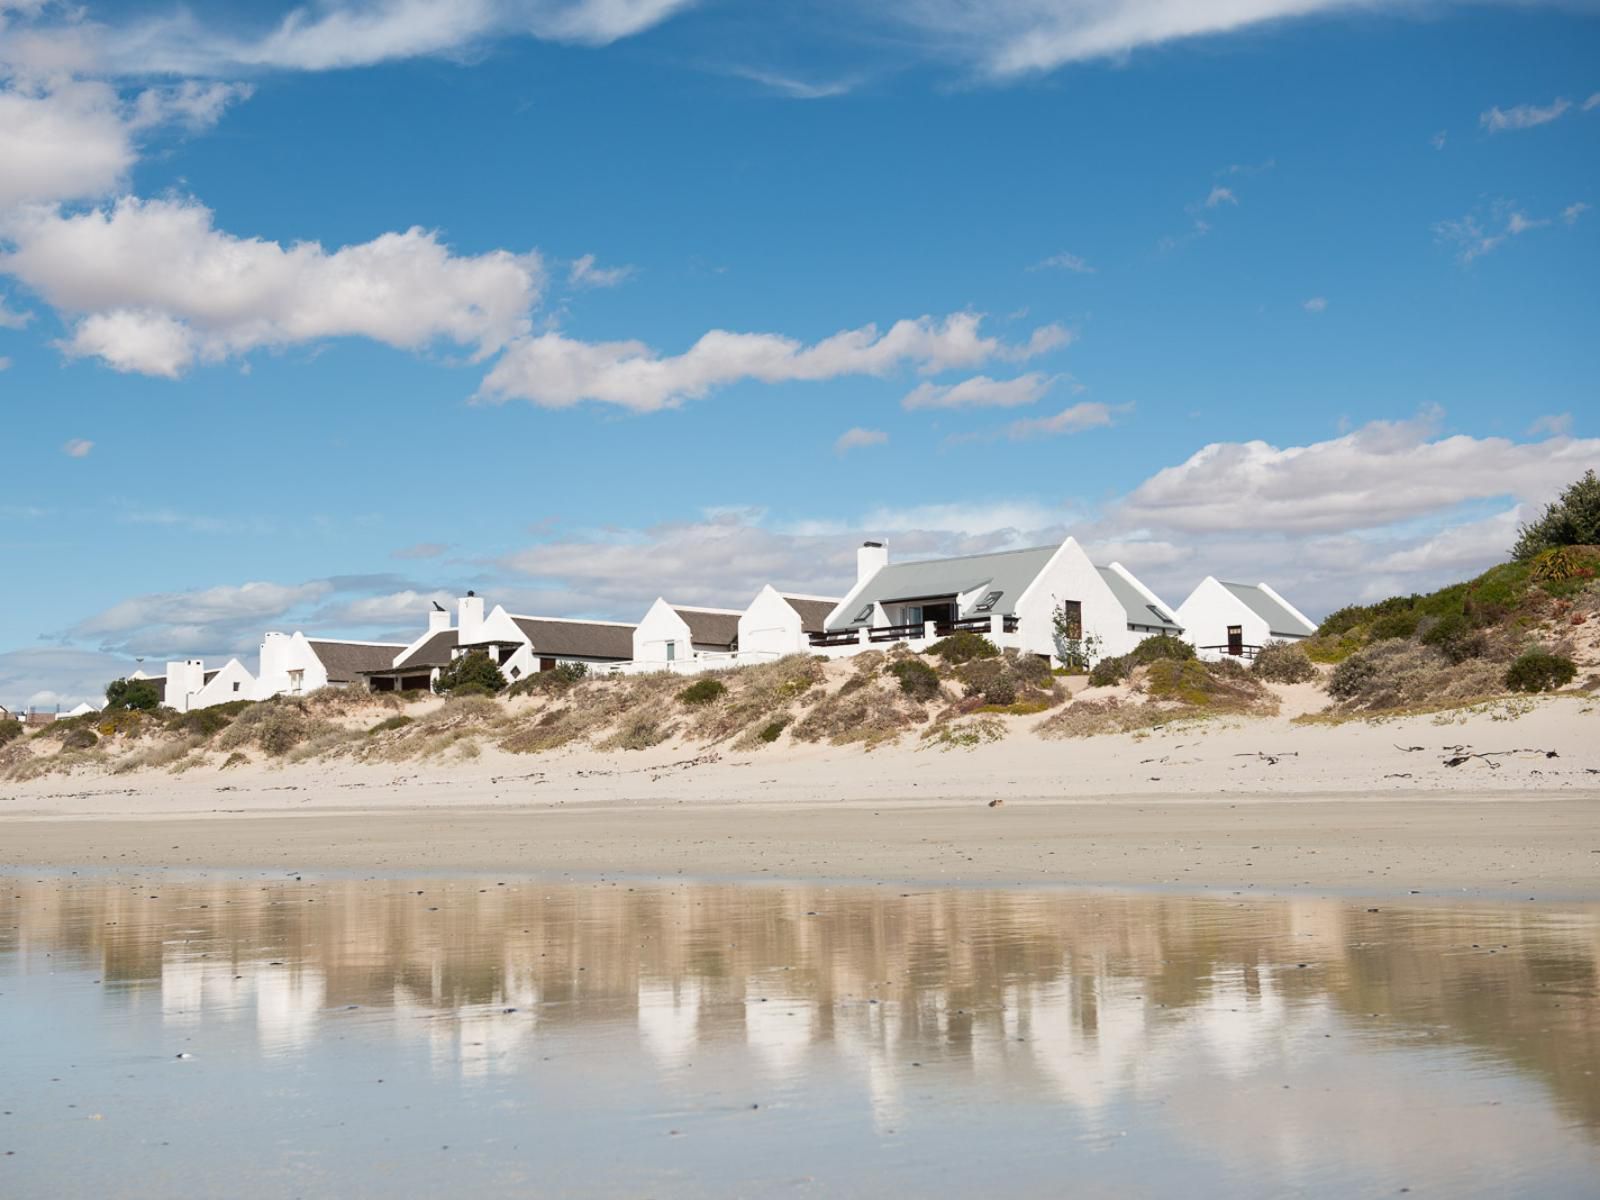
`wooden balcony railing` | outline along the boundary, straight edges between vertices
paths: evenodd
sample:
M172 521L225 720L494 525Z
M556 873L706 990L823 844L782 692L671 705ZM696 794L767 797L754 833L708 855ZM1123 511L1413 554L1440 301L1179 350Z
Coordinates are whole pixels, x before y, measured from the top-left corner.
M870 644L918 639L926 635L926 624L921 622L867 628L867 639ZM970 632L986 635L992 631L991 617L983 616L933 624L935 636L945 637L957 632ZM838 647L858 644L860 640L860 629L814 632L809 635L810 645L817 648ZM1017 633L1019 622L1016 616L1004 616L1000 622L1004 633Z
M1227 656L1244 658L1253 660L1261 649L1261 645L1251 644L1242 644L1237 647L1225 644L1196 647L1201 651L1215 651Z

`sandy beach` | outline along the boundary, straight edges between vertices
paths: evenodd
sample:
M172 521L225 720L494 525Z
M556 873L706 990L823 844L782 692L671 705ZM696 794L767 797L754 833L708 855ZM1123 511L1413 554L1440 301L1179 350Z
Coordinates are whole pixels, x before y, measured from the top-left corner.
M1177 887L1199 889L1345 889L1379 894L1440 893L1583 897L1600 896L1600 757L1591 702L1565 699L1373 723L1296 724L1289 717L1220 721L1152 733L1050 742L1022 736L968 749L792 747L746 754L669 745L641 753L513 755L490 749L471 761L429 765L320 762L214 771L44 778L0 786L0 861L13 865L323 869L375 872L439 869L665 876Z

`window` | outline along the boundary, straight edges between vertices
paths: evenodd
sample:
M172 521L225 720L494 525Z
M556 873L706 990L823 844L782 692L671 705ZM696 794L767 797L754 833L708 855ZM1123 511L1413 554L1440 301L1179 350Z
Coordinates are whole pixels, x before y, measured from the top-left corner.
M294 693L301 692L303 685L303 669L287 671L290 685L290 691Z
M666 661L675 661L676 657L676 641L668 641L665 643Z
M1164 624L1170 624L1175 623L1171 617L1156 606L1152 604L1145 606Z
M1062 636L1068 641L1078 641L1082 639L1082 602L1069 600L1062 603L1061 611L1062 621Z
M976 611L983 612L991 612L1003 594L1001 591L991 591L985 595L981 601L976 605Z
M232 691L236 693L240 691L241 687L241 682L235 681L232 685Z
M853 619L853 623L860 623L869 621L873 615L876 604L868 603Z
M903 612L903 624L909 625L916 624L922 624L924 621L924 610L922 606L906 606Z
M520 677L521 673L521 669L517 667L512 667L509 671L510 676L514 680Z

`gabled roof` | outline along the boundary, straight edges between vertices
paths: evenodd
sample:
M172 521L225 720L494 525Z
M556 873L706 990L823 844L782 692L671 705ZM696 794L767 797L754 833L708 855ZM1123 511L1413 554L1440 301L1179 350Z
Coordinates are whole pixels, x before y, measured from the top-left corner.
M512 621L529 638L535 656L566 656L627 661L633 657L632 637L636 626L623 623L540 617L512 616Z
M393 666L413 669L447 666L458 641L458 631L450 629L436 632L419 645L405 658L392 662ZM384 663L385 668L391 667L391 663Z
M1287 608L1275 597L1258 585L1251 585L1218 581L1221 586L1267 623L1270 634L1287 637L1303 637L1315 633L1315 628Z
M810 597L786 596L782 597L801 618L803 633L821 632L825 627L827 617L838 604L839 600Z
M737 611L673 606L674 610L690 629L692 644L731 648L737 643L739 618L742 614Z
M974 607L957 615L964 617L973 616L976 603L988 592L997 591L1002 593L991 612L1003 615L1014 614L1016 603L1060 547L1053 545L993 553L891 564L881 568L851 600L852 610L830 626L835 629L856 628L871 621L856 622L854 617L869 604L935 598L978 592L971 600Z
M383 670L391 666L396 655L405 648L404 644L386 644L313 639L307 639L307 643L326 669L330 683L348 683L353 681L363 672Z
M1149 598L1117 571L1109 567L1095 568L1126 612L1128 623L1159 628L1163 633L1176 635L1182 632L1174 617L1164 606L1153 604Z

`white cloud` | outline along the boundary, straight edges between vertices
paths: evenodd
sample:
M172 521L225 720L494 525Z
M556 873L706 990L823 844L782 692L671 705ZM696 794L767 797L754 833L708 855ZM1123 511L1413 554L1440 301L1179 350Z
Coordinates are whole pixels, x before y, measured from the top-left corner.
M1517 105L1505 110L1494 107L1480 115L1480 124L1487 132L1492 133L1528 129L1554 121L1564 115L1571 107L1571 102L1563 98L1558 98L1544 107L1527 104Z
M1189 38L1218 35L1319 13L1370 8L1366 0L1114 0L995 0L975 5L966 0L918 0L895 10L899 18L916 26L946 55L975 61L980 73L1000 79L1051 70L1069 63L1124 55L1142 48Z
M1215 208L1223 204L1228 204L1237 206L1238 202L1236 195L1231 189L1220 185L1214 185L1203 203L1204 208Z
M43 711L54 711L58 705L65 710L84 700L103 704L105 685L112 679L130 674L137 665L132 659L79 649L50 646L0 652L0 703L18 712L34 706Z
M853 78L843 78L825 81L809 81L773 72L747 67L732 68L731 74L752 81L789 98L804 100L826 99L848 94L858 86L860 81Z
M1454 245L1462 262L1469 263L1493 251L1513 237L1554 224L1553 218L1532 218L1510 202L1502 199L1489 204L1486 212L1469 213L1459 218L1440 222L1434 226L1435 237L1442 243ZM1588 206L1580 202L1562 211L1561 218L1565 224L1572 225Z
M1447 143L1447 130L1440 130L1430 138L1430 143L1436 151L1442 151L1445 147Z
M1006 436L1013 440L1025 440L1042 436L1053 436L1076 433L1093 428L1110 426L1113 422L1113 407L1101 402L1079 402L1050 417L1019 419L1006 427Z
M968 407L1014 407L1036 403L1054 384L1054 377L1035 372L1004 380L997 380L981 374L952 385L940 385L925 381L902 399L902 407L908 410L935 408L948 409Z
M1307 313L1320 314L1326 311L1328 304L1327 298L1320 296L1315 296L1304 301L1302 306Z
M588 343L553 332L514 341L485 378L479 396L492 403L520 397L547 408L564 408L589 400L639 412L658 411L744 379L768 383L823 380L852 375L884 376L907 367L929 374L995 360L1021 361L1064 344L1071 336L1058 325L1036 328L1026 345L1010 345L979 333L980 315L960 312L942 319L928 317L900 320L881 334L875 325L840 332L808 346L783 335L712 330L681 355L663 357L640 341Z
M568 275L568 285L579 288L609 288L619 285L634 273L635 268L630 265L611 267L598 267L594 254L586 254L573 261L570 265Z
M395 550L391 554L392 558L404 560L417 560L437 558L445 553L449 548L447 544L431 542L422 542Z
M1593 110L1600 106L1600 91L1592 94L1582 103L1581 108L1585 112Z
M115 89L101 82L66 81L49 88L0 87L0 209L27 202L45 202L106 194L117 186L136 159L132 136Z
M10 368L12 364L12 360L8 357L0 356L0 372Z
M4 223L14 248L0 256L0 269L20 280L74 323L63 348L71 356L95 356L116 369L175 378L197 361L214 362L261 347L276 347L341 336L363 336L398 348L419 349L441 340L469 347L479 359L527 331L543 273L538 255L495 251L472 257L454 255L433 232L415 228L330 252L312 241L290 245L237 237L214 228L211 211L194 201L127 198L112 207L69 215L47 208L26 209Z
M133 72L162 72L203 76L245 69L324 70L357 67L416 57L468 54L496 37L525 35L552 41L602 45L642 32L690 6L694 0L452 0L326 0L312 8L297 8L265 32L232 32L217 22L201 22L188 8L109 31L100 50L117 69Z
M1573 426L1573 419L1570 413L1541 415L1531 423L1527 431L1528 436L1569 436Z
M1585 202L1580 201L1569 205L1562 210L1561 217L1564 223L1570 225L1574 224L1591 206Z
M1096 269L1078 255L1068 252L1063 252L1042 260L1027 269L1031 271L1054 269L1083 274L1094 273Z
M835 453L842 454L851 450L886 444L890 437L885 431L854 427L841 434L834 444Z
M193 132L208 129L218 123L228 105L247 99L253 94L253 87L246 84L232 84L187 80L175 86L151 88L139 93L134 99L129 120L130 129L141 130L169 123L179 123Z
M94 442L86 439L76 438L68 441L62 446L63 453L72 458L83 458L89 455L93 448Z
M33 314L27 311L15 311L7 307L4 297L0 297L0 329L19 330L23 328L31 321Z

